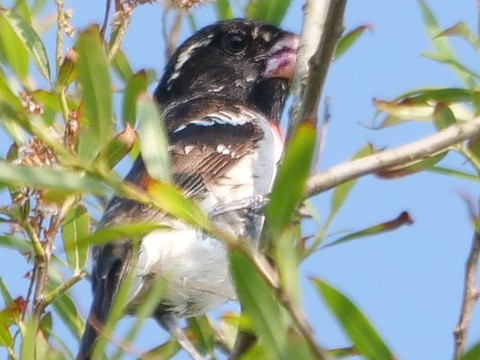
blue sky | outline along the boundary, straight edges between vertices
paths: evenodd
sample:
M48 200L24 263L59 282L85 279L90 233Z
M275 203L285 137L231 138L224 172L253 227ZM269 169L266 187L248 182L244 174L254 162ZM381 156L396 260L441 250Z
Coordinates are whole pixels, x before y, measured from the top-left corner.
M458 193L465 193L475 200L480 194L477 184L428 172L409 177L388 181L369 176L358 181L349 198L331 225L331 233L359 229L394 218L402 211L408 210L416 223L396 231L320 251L309 258L302 266L303 299L306 311L322 344L327 347L347 346L348 342L326 310L307 280L307 276L317 276L337 287L351 298L369 318L399 359L451 359L453 347L452 331L458 319L465 262L473 233L464 202ZM379 148L389 148L421 138L434 132L432 124L415 122L383 130L369 130L375 113L371 98L391 99L412 88L437 86L451 87L462 86L448 69L419 55L431 50L423 25L417 2L412 0L397 1L351 0L347 6L345 24L347 31L359 25L370 23L374 29L362 37L349 52L332 65L324 92L331 100L331 119L319 166L321 170L345 161L368 142ZM135 10L123 47L135 71L145 68L155 68L159 77L165 64L161 33L162 9L158 4L142 6ZM447 28L459 21L465 21L476 31L477 13L475 1L435 1L428 1L443 28ZM29 269L22 257L2 251L0 255L0 270L4 276L15 265L15 271L5 279L15 295L25 294L27 282L18 278ZM103 11L103 2L96 0L66 1L67 6L74 8L72 23L81 28L91 23L100 21ZM166 335L150 321L141 334L145 343L137 346L145 349L157 344ZM294 1L282 27L299 33L301 25L301 1ZM85 315L90 303L89 286L86 281L75 287L76 300ZM478 69L478 57L459 41L452 42L462 59L474 69ZM199 27L213 22L213 12L207 7L199 7L194 13ZM323 218L328 214L331 193L326 193L314 198L313 202ZM469 338L469 345L480 341L480 311L475 311ZM460 156L449 155L443 164L465 171L471 171ZM189 27L184 23L181 35L182 40L189 36ZM53 42L49 40L48 47L53 60ZM304 231L313 231L308 223ZM25 271L16 271L23 265ZM53 39L51 32L46 38Z

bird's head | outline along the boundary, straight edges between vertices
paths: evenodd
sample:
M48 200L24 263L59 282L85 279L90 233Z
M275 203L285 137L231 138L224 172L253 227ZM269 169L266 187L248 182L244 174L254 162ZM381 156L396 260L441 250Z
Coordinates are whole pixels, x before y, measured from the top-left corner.
M160 83L155 92L155 97L159 105L163 108L198 97L210 96L225 97L229 100L245 104L256 109L271 119L278 121L294 74L298 37L291 33L265 23L240 19L219 22L204 28L183 43L170 59Z

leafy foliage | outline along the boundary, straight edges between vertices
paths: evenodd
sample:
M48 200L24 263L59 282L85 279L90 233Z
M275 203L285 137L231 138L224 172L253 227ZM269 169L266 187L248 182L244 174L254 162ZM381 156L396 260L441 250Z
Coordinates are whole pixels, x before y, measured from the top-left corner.
M10 293L9 284L0 275L0 291L4 304L0 311L0 345L12 359L54 359L73 358L74 347L55 325L61 323L75 340L80 339L84 321L72 296L72 287L87 276L89 246L111 242L123 236L136 238L158 228L158 224L123 224L94 232L94 225L107 196L115 193L160 209L203 231L210 232L235 250L230 251L231 271L244 312L240 315L225 314L217 325L204 316L189 320L187 333L202 354L215 357L219 349L230 352L235 343L236 327L257 334L260 339L243 355L244 359L313 359L324 353L309 329L302 316L298 269L303 259L322 249L393 230L412 221L408 213L338 237L324 246L332 220L348 200L356 179L339 185L333 190L329 216L318 222L318 231L312 242L302 234L300 210L317 145L317 131L312 124L302 124L289 141L266 211L267 219L261 255L250 247L214 228L205 214L170 183L167 140L155 105L145 93L156 75L150 70L134 71L121 46L132 13L143 1L131 2L132 8L118 4L109 39L97 25L81 30L74 40L75 48L63 54L61 46L68 22L61 1L57 2L57 54L49 59L44 37L36 23L46 3L42 0L28 2L19 0L9 9L0 9L0 122L4 135L13 144L0 161L0 186L10 194L10 204L0 207L1 227L0 248L25 254L31 265L31 291L20 296ZM457 58L449 43L449 37L459 37L478 52L480 40L463 22L442 30L426 3L420 0L419 4L434 50L425 56L444 65L456 75L464 86L460 88L415 89L391 100L375 99L375 106L384 116L378 128L402 124L407 121L431 122L438 131L470 121L480 113L479 75ZM312 283L352 343L345 348L328 352L334 358L358 354L370 359L393 359L392 352L358 307L342 293L321 280L313 279ZM480 173L480 137L415 162L377 172L376 176L391 179L423 171L434 171L478 181L478 174L463 173L440 165L450 151L459 152ZM290 0L273 1L261 0L236 1L219 0L211 4L219 20L234 17L240 10L248 17L280 25L290 5ZM113 169L125 158L138 150L140 145L149 171L156 180L144 193L125 184ZM160 282L139 309L138 317L123 339L116 341L108 353L114 359L128 352L144 321L151 313L165 287ZM342 57L370 26L362 25L346 32L337 45L334 58ZM171 358L181 349L173 338L141 356L146 359ZM113 328L125 305L127 291L123 288L107 330ZM478 358L480 347L478 343L461 358L467 360ZM367 144L352 159L363 158L376 152ZM114 90L121 89L121 103L115 107ZM111 341L108 330L97 354ZM275 270L262 268L268 257ZM35 76L40 76L42 87L32 83ZM138 121L139 142L134 128ZM264 262L255 262L257 254Z

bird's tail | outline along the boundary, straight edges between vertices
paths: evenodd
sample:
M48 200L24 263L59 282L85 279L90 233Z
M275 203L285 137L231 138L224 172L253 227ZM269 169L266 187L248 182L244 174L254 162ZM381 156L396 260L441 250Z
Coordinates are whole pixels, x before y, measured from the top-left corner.
M89 315L86 324L79 351L75 360L90 360L94 349L94 347L105 323L108 318L112 304L115 287L108 286L109 284L108 278L113 276L110 272L110 276L105 279L100 280L96 285L94 290L93 299Z

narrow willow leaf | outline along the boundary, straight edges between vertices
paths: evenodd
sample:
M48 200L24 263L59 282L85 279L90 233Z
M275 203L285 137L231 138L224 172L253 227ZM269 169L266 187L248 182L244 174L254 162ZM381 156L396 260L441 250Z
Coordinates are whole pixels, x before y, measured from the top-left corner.
M62 86L67 86L74 81L77 75L76 64L78 56L77 52L73 49L69 49L66 54L60 67L57 79L57 85Z
M119 133L108 142L105 146L101 148L94 162L100 166L105 166L109 170L113 169L132 149L134 147L137 137L135 130L127 123L125 130Z
M75 172L58 169L34 167L28 167L11 164L0 160L0 185L37 187L43 189L52 189L58 192L63 192L72 193L83 192L97 194L104 194L108 189L100 182L87 176Z
M1 15L8 23L30 55L33 61L37 67L41 75L48 81L50 80L50 71L48 58L46 52L45 47L40 37L28 22L23 19L22 17L15 13L7 10L0 10Z
M471 347L463 356L462 356L457 360L476 360L480 359L480 342Z
M11 335L9 330L8 327L4 326L3 325L0 325L0 347L10 348L14 344L12 335ZM0 312L0 320L2 320L2 317Z
M480 179L478 175L461 171L454 169L439 166L435 166L426 170L439 174L450 176L454 176L459 178L462 179L476 182L480 182Z
M141 150L143 159L149 175L158 180L168 182L171 180L170 167L170 160L168 150L168 140L163 120L156 106L150 97L144 95L139 98L137 105L138 129L141 141Z
M165 210L172 215L187 222L188 224L197 225L202 228L208 230L211 226L207 216L195 203L185 197L181 191L169 183L164 183L153 180L146 184L148 193L153 197L160 208Z
M133 76L133 72L127 58L124 53L121 49L118 49L115 54L113 58L112 65L112 67L115 72L125 84L127 81Z
M68 292L66 292L61 295L55 299L51 306L53 306L55 313L62 321L65 326L71 333L76 339L80 339L81 334L83 333L85 323L79 315L75 306ZM48 289L52 290L59 284L52 284Z
M53 321L52 320L52 315L49 311L41 317L39 325L39 330L42 332L45 339L48 340L51 333Z
M468 42L477 52L480 52L480 43L470 30L467 24L463 22L460 22L448 28L441 32L438 36L457 36L462 38Z
M215 335L207 317L204 315L188 319L188 331L189 337L193 339L193 341L200 353L206 355L210 358L213 354L215 349Z
M90 223L90 218L87 210L84 206L80 205L71 209L68 212L62 224L61 231L64 249L66 253L67 263L72 270L79 270L84 268L86 263L88 252L88 247L84 245L83 239L87 237L89 233Z
M372 25L368 24L366 25L362 25L357 27L346 34L339 40L335 48L334 52L333 59L336 60L342 56L345 52L353 46L357 41L367 30L372 31Z
M86 247L90 244L91 246L106 244L119 239L120 238L132 238L144 235L155 230L165 229L166 227L157 223L125 223L98 229L97 230L81 240L80 246Z
M356 182L356 180L351 180L336 187L333 191L331 202L329 218L333 218L334 216L342 206L347 198ZM351 159L352 160L358 159L366 156L372 154L373 150L372 145L366 145L357 152Z
M260 276L247 258L242 254L233 250L230 254L230 269L235 283L238 296L245 313L249 317L254 329L269 350L271 359L290 359L288 353L286 333L287 330L282 322L282 318L279 307L265 281Z
M452 125L457 123L455 116L453 112L448 105L447 105L443 103L438 103L435 107L433 116L434 118L434 123L438 131L446 128Z
M399 119L408 120L431 120L434 112L434 104L416 104L411 102L407 100L399 102L393 101L391 102L378 99L374 99L373 102L377 109L384 112L389 114Z
M6 235L4 236L0 236L0 246L7 248L9 248L17 251L21 253L30 253L34 252L32 247L31 242L23 238L18 237L11 235Z
M396 179L414 174L423 171L429 170L441 161L448 154L448 150L443 152L435 155L430 156L425 159L418 160L397 166L392 167L385 169L380 170L375 172L376 176L382 179Z
M136 318L133 325L130 329L125 337L121 342L128 344L132 343L138 334L145 320L150 317L154 313L158 306L161 300L166 288L166 281L156 281L153 286L139 304L135 304L136 310L135 314ZM119 348L109 359L114 360L120 360L124 354L124 350Z
M435 61L449 66L453 69L458 73L462 74L467 79L466 81L467 87L470 87L470 82L471 84L470 78L480 79L480 75L461 63L460 61L454 58L440 54L434 53L422 53L422 57L423 56Z
M22 339L20 351L20 359L36 359L35 353L36 347L36 342L37 326L33 319L29 317L24 323L22 331Z
M409 213L404 211L396 218L392 220L379 224L378 224L340 238L331 243L324 246L323 249L341 244L364 237L368 237L395 230L405 225L412 225L413 221Z
M31 26L32 26L32 20L30 10L26 0L16 0L12 11L18 14Z
M147 76L146 71L142 70L129 78L126 82L126 86L124 92L124 96L122 106L122 120L124 124L129 124L134 127L137 117L137 102L140 95L146 93L147 89Z
M285 227L289 225L295 210L302 200L304 192L306 180L310 172L310 168L315 147L315 140L316 136L315 129L311 124L306 123L302 123L292 137L286 148L283 160L275 180L269 203L266 209L269 228L272 238L275 238Z
M450 59L454 63L458 63L458 61L453 50L445 37L439 37L438 35L442 32L436 19L431 9L424 0L417 0L422 13L423 21L428 34L432 44L437 53L442 57L446 59ZM466 85L470 84L470 76L464 72L458 70L457 66L451 66L451 68L458 78Z
M13 300L13 299L2 277L0 277L0 293L2 296L4 304L8 304L12 302Z
M177 341L173 338L161 345L147 352L142 354L140 358L144 360L171 359L179 352L181 348Z
M224 20L233 18L233 12L230 5L229 0L218 0L214 2L214 6L216 11L217 17L220 20Z
M290 4L291 0L279 0L275 1L265 0L249 0L246 9L246 13L247 17L252 19L264 21L274 25L279 26L285 15L288 8Z
M6 19L5 14L7 10L0 10L0 60L8 67L9 67L18 78L23 81L28 77L28 53L21 41Z
M352 342L355 349L359 354L367 359L375 360L382 359L388 360L395 358L363 313L344 295L326 283L318 279L312 279L312 283L323 298L328 307Z
M113 131L112 111L111 82L109 74L109 69L101 38L98 27L91 26L80 34L76 46L78 57L77 69L78 73L78 80L82 86L86 113L91 123L91 131L89 135L94 138L89 140L89 146L94 154L98 148L108 142Z

